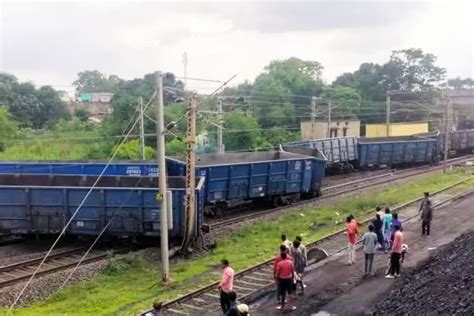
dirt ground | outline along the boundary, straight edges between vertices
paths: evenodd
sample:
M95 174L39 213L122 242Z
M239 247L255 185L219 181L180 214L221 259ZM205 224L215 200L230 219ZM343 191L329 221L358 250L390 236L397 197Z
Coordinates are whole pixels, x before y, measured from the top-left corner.
M288 307L296 306L296 311L276 311L276 293L272 291L263 296L251 306L251 315L276 315L280 314L297 315L366 315L371 313L376 303L385 292L389 291L396 282L402 282L405 275L423 261L428 259L441 246L450 243L459 236L474 229L474 221L472 221L472 206L474 202L474 193L463 198L449 203L440 208L435 209L431 230L431 236L421 236L421 223L418 218L404 224L405 243L409 245L410 249L405 261L401 278L397 280L383 278L388 258L388 255L381 252L375 255L374 264L376 277L363 278L363 254L359 248L356 257L356 264L352 266L344 266L347 261L346 254L342 253L323 265L309 267L305 277L306 288L304 296L299 296L297 301L288 303Z

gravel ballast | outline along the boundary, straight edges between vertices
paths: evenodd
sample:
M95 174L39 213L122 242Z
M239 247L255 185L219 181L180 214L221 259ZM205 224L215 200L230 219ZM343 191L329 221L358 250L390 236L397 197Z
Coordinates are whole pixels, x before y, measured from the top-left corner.
M398 281L390 291L380 299L374 310L374 315L474 315L474 266L473 262L474 254L474 231L458 238L452 243L440 249L429 259Z

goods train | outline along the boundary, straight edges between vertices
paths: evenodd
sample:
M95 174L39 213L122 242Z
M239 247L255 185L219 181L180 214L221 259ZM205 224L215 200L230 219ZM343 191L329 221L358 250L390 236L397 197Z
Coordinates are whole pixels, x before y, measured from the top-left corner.
M287 204L302 198L315 196L319 194L325 172L343 172L348 170L438 163L442 155L444 144L444 134L438 133L405 137L371 138L340 138L295 142L280 145L280 150L276 151L196 155L196 174L200 179L196 191L196 227L200 226L204 214L216 214L247 203ZM157 176L159 169L155 162L114 162L107 167L105 162L0 162L0 233L9 234L57 233L58 229L68 218L93 181L94 177L103 173L104 177L84 205L76 224L68 232L72 234L98 234L112 211L122 207L126 212L117 219L107 233L113 235L155 236L159 234L159 206L154 200L157 190L155 180L143 180L147 185L137 184L138 179L150 179ZM181 237L184 231L184 183L182 179L186 170L184 159L179 157L167 157L166 162L167 176L173 202L173 227L172 236ZM449 150L451 154L473 153L474 149L474 130L450 132ZM130 201L124 199L129 194ZM79 227L93 227L88 229Z
M106 235L121 236L160 236L160 206L156 199L158 191L156 178L150 177L105 176L100 178L97 184L88 197L84 199L98 176L33 175L5 174L0 176L0 236L11 235L56 234L60 232L76 210L80 208L65 233L72 235L98 235L110 221L106 231ZM184 201L186 193L184 177L168 177L169 213L169 233L171 238L177 238L182 236L184 231ZM203 188L205 179L197 179L195 191L196 210L195 227L201 227L204 202Z

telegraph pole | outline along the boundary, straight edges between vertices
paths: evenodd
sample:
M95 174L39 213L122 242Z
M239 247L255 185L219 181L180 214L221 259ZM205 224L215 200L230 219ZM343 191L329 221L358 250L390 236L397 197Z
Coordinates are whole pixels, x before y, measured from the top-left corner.
M141 96L139 99L139 105L140 125L140 151L142 159L143 160L145 160L146 159L145 154L145 145L144 126L144 114L143 103L143 99Z
M161 244L162 277L163 282L169 282L169 266L168 243L168 238L167 197L166 193L167 191L166 172L164 123L164 103L163 77L162 72L158 71L156 74L156 97L155 101L156 111L156 123L157 145L157 150L159 173L159 194L157 195L157 199L160 203L160 222Z
M390 135L390 116L391 108L390 110L391 104L390 92L389 89L386 93L386 136L389 137Z
M188 100L187 119L187 135L186 144L187 148L186 161L186 187L185 210L185 234L181 248L181 253L187 253L194 234L195 210L195 186L196 188L195 180L195 164L196 160L195 156L196 134L196 115L197 103L196 96L194 95Z
M327 132L329 137L331 137L331 133L330 132L331 128L331 124L332 116L331 118L332 112L332 102L329 98L328 103L328 128Z
M223 155L225 151L223 141L223 103L222 98L219 97L217 102L218 110L217 108L218 114L218 121L217 132L218 150L219 154Z
M444 138L444 154L443 169L443 173L446 173L447 167L448 152L449 142L449 100L448 93L446 90L446 94L444 108Z
M315 128L316 110L316 98L314 95L311 100L311 139L315 139Z

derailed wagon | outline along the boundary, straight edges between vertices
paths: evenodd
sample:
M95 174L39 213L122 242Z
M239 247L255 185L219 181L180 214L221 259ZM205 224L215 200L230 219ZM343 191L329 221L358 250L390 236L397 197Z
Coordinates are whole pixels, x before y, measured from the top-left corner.
M66 232L70 235L85 235L94 236L99 234L109 221L112 221L105 233L108 236L133 236L152 237L160 235L160 205L156 198L158 191L156 178L150 177L102 177L86 199L84 199L97 179L96 176L23 175L22 175L0 175L0 235L58 234L74 213L79 208ZM169 234L171 238L182 237L184 233L185 217L184 201L186 192L184 177L168 177L168 190L171 197L171 209L168 214L170 227ZM198 179L195 191L196 198L195 215L195 228L202 226L204 197L203 192L204 179Z
M358 166L361 170L374 167L382 167L411 166L425 164L432 164L438 162L437 148L438 146L437 140L415 136L408 136L406 137L363 138L358 139L358 157L359 155Z
M333 138L299 141L286 143L282 145L284 150L295 153L306 154L316 153L318 155L322 154L327 161L327 165L326 166L328 173L335 174L352 171L357 164L358 157L357 142L357 137L341 137L339 138ZM317 152L312 151L300 150L300 148L307 149L317 149Z
M211 215L220 213L249 201L258 203L263 202L274 206L288 204L307 196L315 196L319 194L326 164L325 159L281 151L267 151L263 152L250 152L218 154L205 154L197 155L196 162L196 175L205 178L205 213ZM186 167L184 158L168 158L167 165L169 175L181 175L185 173Z

